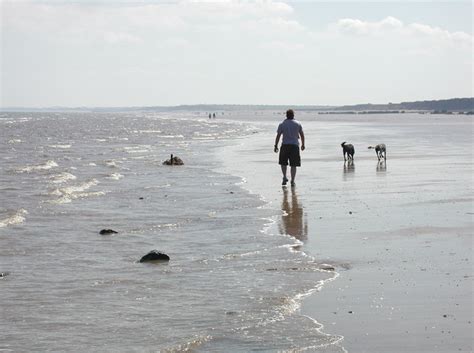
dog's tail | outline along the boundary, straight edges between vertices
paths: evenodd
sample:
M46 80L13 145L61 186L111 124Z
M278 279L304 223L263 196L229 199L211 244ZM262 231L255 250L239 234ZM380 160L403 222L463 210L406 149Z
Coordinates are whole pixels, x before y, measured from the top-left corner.
M346 143L346 142L344 142L340 144L342 145L340 146L344 146Z

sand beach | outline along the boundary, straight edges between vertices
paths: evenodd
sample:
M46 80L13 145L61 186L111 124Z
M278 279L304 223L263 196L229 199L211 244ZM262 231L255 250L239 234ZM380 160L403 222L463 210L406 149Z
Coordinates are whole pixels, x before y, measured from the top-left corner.
M295 188L282 187L277 157L272 150L276 127L282 116L257 117L253 119L258 129L254 134L222 152L227 171L245 177L244 187L262 196L269 208L280 209L273 232L294 236L302 242L301 250L329 269L334 268L334 279L302 301L300 314L309 316L324 326L322 332L344 336L341 346L348 352L472 352L473 332L472 239L473 231L472 148L472 117L408 114L361 116L348 115L326 116L298 113L296 117L304 126L306 138L306 151L302 152L302 166L298 171ZM353 143L356 149L354 165L344 163L340 144L343 140ZM366 147L383 142L387 145L387 162L378 163L375 153Z

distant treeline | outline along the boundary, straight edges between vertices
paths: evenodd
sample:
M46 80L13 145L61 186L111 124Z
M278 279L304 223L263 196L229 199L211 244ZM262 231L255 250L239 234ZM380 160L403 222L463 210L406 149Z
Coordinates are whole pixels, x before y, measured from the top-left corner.
M452 98L454 99L409 102L382 104L368 104L350 105L338 107L328 110L341 111L397 111L408 110L440 112L469 112L474 111L474 98Z

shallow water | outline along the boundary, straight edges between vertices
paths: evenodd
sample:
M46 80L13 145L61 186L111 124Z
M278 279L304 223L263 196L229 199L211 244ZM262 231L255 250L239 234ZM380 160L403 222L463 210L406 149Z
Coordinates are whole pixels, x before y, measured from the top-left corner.
M282 233L270 231L281 208L268 205L262 197L242 189L242 179L224 172L215 151L259 130L253 124L221 119L211 120L190 112L175 114L5 113L0 116L0 272L5 274L0 280L0 351L186 351L231 351L307 349L326 352L341 351L340 336L321 333L316 320L297 314L301 298L335 277L333 272L320 270L321 264L298 250L305 230L300 225L283 224L287 231ZM152 248L165 252L172 258L168 264L143 264L136 262ZM169 167L161 164L172 153L182 158L186 165ZM98 231L104 228L113 228L118 234L103 236Z

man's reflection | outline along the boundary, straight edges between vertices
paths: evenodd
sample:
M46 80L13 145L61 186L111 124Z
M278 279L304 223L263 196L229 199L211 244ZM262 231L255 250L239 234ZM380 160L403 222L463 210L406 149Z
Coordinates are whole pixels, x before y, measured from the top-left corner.
M283 188L283 193L282 210L285 212L282 216L281 221L279 227L281 234L285 234L290 235L301 241L305 241L307 239L308 229L306 218L303 214L303 208L298 202L296 190L293 188L291 188L291 196L289 191L287 188Z

